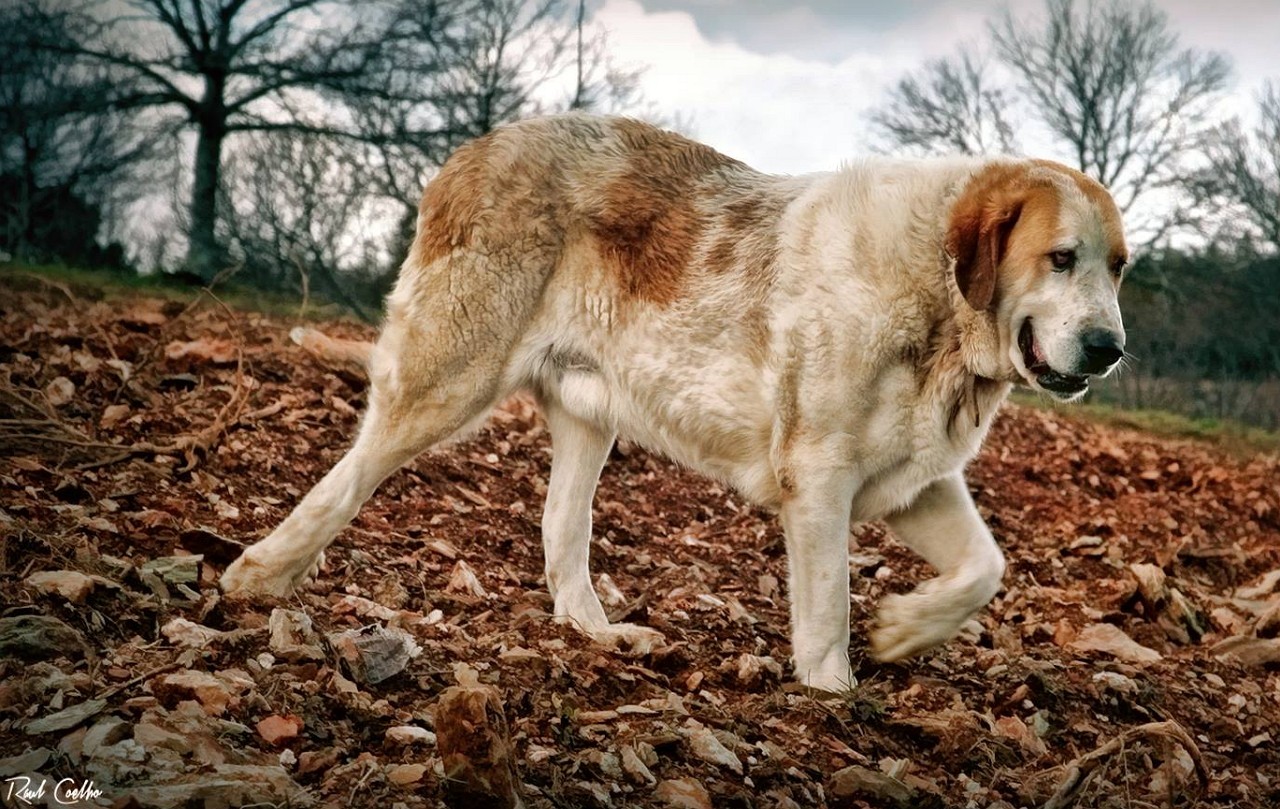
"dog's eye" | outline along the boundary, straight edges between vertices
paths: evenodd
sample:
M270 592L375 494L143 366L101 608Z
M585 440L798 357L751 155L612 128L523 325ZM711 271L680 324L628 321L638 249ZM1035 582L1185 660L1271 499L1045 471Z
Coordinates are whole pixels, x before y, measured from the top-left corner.
M1111 268L1113 275L1117 276L1121 276L1127 265L1127 260L1123 257L1118 257L1113 260Z
M1067 249L1053 251L1049 255L1053 268L1056 272L1067 271L1075 267L1076 261L1076 251Z

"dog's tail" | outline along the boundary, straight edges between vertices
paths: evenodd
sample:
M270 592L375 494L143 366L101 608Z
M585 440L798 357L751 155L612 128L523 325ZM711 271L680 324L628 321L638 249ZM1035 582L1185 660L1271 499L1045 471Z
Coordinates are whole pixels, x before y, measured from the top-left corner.
M290 338L305 350L328 364L347 366L358 368L367 375L374 347L374 342L331 337L315 329L299 326L290 330Z

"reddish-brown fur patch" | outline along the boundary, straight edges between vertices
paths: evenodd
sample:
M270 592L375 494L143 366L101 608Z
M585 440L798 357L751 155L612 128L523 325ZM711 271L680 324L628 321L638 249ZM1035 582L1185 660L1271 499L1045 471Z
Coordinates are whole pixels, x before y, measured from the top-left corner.
M1123 263L1128 260L1129 253L1124 237L1124 229L1121 214L1111 194L1097 181L1080 171L1060 163L1043 159L1032 161L1034 165L1066 175L1071 178L1079 189L1102 214L1104 219L1104 226L1109 244L1108 264Z
M970 305L981 311L995 306L999 286L997 272L1013 247L1010 239L1016 234L1018 245L1035 245L1047 251L1051 246L1057 222L1060 202L1059 193L1050 176L1022 163L989 165L974 175L967 184L952 209L946 241L946 250L956 261L955 274L958 287Z
M716 169L742 165L705 146L641 123L624 119L614 122L614 133L625 147L626 170L602 190L600 201L589 217L590 227L599 244L609 270L615 274L624 296L662 305L671 302L680 294L693 250L702 233L704 222L695 202L698 190L705 175Z
M487 164L493 137L492 133L464 144L449 159L425 189L419 208L420 220L412 252L420 264L426 265L458 248L469 244L482 210L487 176Z

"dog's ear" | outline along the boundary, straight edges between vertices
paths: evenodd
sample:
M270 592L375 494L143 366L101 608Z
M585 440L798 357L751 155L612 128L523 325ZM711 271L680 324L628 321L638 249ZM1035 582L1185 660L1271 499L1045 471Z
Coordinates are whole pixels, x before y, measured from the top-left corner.
M1016 224L1022 208L1022 200L1003 194L982 193L983 189L973 189L960 197L952 211L946 242L947 253L955 260L955 276L958 288L970 306L977 311L989 310L994 304L998 269L1004 257L1010 234Z

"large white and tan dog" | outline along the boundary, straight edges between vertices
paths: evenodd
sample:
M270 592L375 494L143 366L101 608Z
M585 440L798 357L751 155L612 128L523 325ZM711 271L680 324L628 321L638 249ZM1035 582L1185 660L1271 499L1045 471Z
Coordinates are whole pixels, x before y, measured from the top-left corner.
M886 598L871 641L878 658L894 660L943 643L998 591L1005 561L972 503L962 475L1013 382L1072 399L1122 358L1123 333L1116 295L1127 253L1118 211L1103 187L1063 165L1019 159L867 160L833 173L794 177L767 176L695 142L636 121L574 114L511 124L461 147L424 191L414 243L387 304L387 322L372 353L370 403L353 447L271 535L248 549L221 578L225 590L284 594L315 572L324 549L386 476L427 448L480 422L495 403L521 388L537 394L555 447L542 527L547 582L556 610L597 640L643 649L662 640L653 629L608 622L589 577L591 505L599 473L618 434L735 486L753 501L780 511L789 556L794 668L800 682L832 691L849 686L849 520L881 519L940 573L912 593Z

